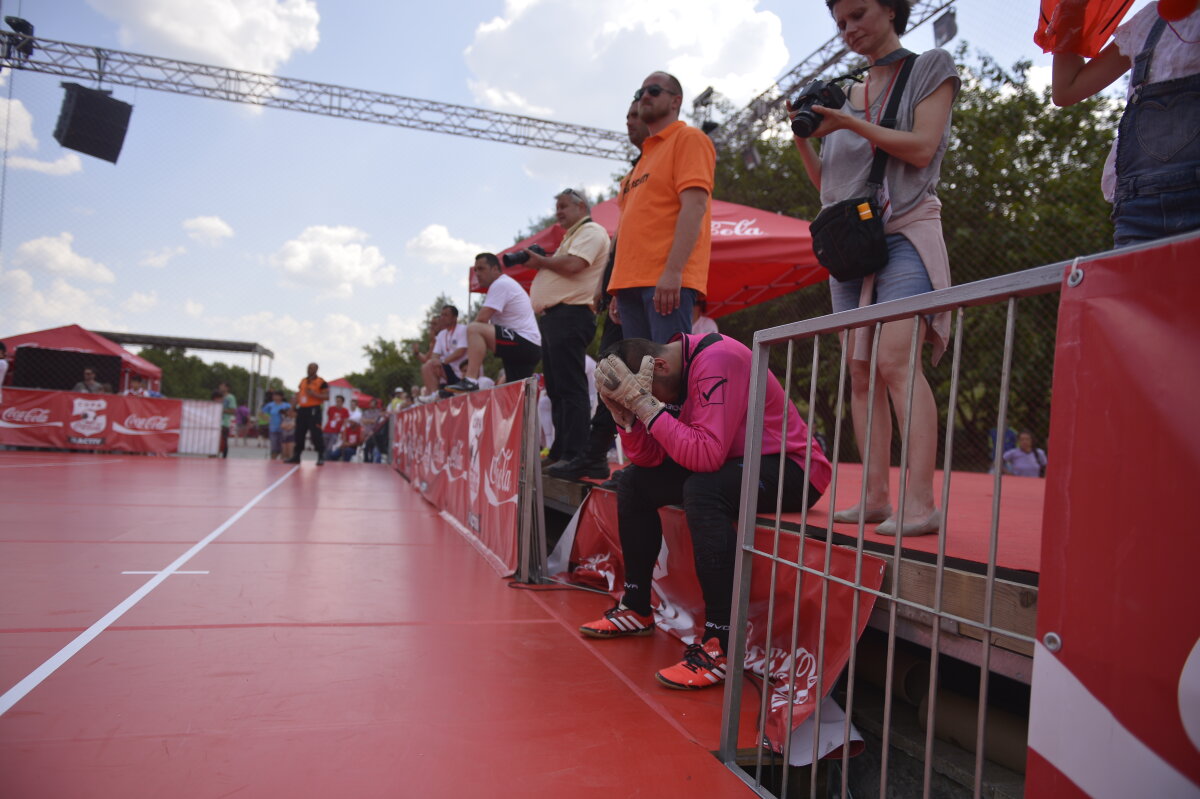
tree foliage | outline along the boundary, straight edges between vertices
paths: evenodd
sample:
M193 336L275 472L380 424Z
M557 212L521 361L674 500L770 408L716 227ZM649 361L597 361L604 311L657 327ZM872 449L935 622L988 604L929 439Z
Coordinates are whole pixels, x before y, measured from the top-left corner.
M227 382L239 403L249 404L250 372L244 367L217 362L210 364L193 355L188 355L183 347L156 348L148 347L141 350L138 354L162 369L162 394L174 398L209 400L220 382ZM284 386L278 377L271 377L269 388L283 390ZM261 388L267 387L266 377L260 374L255 384Z
M1119 118L1119 108L1106 98L1094 98L1065 109L1054 108L1047 88L1039 92L1029 84L1029 62L1020 62L1008 71L983 54L967 65L965 45L956 52L963 86L954 110L951 141L943 163L940 187L943 227L955 285L1107 250L1111 245L1110 208L1099 192L1101 170ZM955 439L955 468L986 468L997 413L1005 326L1004 305L966 311ZM750 170L741 158L728 153L718 160L714 197L805 219L814 218L821 204L791 140L767 139L756 142L759 166ZM1043 442L1047 433L1057 307L1057 294L1020 300L1014 344L1008 419L1011 427L1030 427ZM720 319L722 330L750 345L754 331L830 313L828 288L820 284ZM838 375L838 343L823 341L815 412L819 431L833 437ZM951 358L925 370L938 400L945 430ZM811 344L797 346L792 380L802 398L808 395ZM843 425L842 453L855 452L848 417ZM785 368L783 351L771 355L777 375ZM894 436L894 457L898 457L900 436Z

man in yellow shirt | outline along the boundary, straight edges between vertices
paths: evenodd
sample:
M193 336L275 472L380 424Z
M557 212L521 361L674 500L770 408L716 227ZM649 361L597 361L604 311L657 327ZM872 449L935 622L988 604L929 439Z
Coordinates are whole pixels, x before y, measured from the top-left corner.
M292 457L285 462L299 465L305 445L306 434L311 434L311 439L318 456L317 466L323 465L325 448L321 427L322 415L322 406L329 396L328 383L317 375L318 367L317 363L310 363L307 368L307 376L301 380L294 404L297 410L295 433L296 448Z

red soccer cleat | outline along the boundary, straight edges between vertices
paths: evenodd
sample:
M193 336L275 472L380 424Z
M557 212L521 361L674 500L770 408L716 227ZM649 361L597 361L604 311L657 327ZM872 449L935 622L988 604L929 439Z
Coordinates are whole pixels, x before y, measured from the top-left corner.
M702 645L694 644L688 646L683 660L679 663L656 673L657 680L668 687L681 690L692 690L705 688L723 683L725 678L727 659L717 638L711 638Z
M607 638L627 636L641 636L653 634L655 624L653 615L643 615L619 605L605 612L603 618L580 626L579 631L586 636L597 638Z

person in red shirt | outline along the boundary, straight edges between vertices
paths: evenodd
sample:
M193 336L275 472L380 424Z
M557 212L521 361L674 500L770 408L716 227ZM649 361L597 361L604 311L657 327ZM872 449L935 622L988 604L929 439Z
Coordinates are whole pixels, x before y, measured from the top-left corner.
M335 404L328 409L326 422L323 427L323 433L328 437L326 451L326 455L329 456L329 452L336 447L337 438L350 414L350 410L345 407L345 396L337 395L334 399Z
M358 422L350 420L342 428L339 439L339 446L330 452L330 458L335 461L348 462L352 460L358 448L364 440L364 430Z

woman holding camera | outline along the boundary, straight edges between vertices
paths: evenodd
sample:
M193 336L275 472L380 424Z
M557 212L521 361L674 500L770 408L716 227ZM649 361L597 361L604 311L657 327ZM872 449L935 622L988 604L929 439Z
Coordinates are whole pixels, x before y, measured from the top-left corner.
M894 130L879 125L908 51L902 49L898 35L906 28L910 11L909 0L825 0L847 47L868 59L867 78L848 92L848 100L839 110L815 105L811 109L822 118L812 137L824 139L819 156L808 139L795 138L808 175L820 192L823 207L863 195L877 147L889 154L878 199L887 238L888 262L881 270L855 281L830 280L833 312L921 294L950 284L948 259L941 229L940 204L935 192L949 136L951 109L961 84L950 54L938 48L917 56L900 96ZM915 368L911 420L906 419L908 363L914 324L920 325L919 337L932 341L934 363L945 350L949 332L949 313L930 318L894 321L883 324L878 342L877 375L869 462L865 464L866 504L834 512L834 521L879 523L876 532L885 535L918 535L938 532L942 515L933 502L933 478L937 445L937 409L918 356ZM851 411L859 452L866 450L872 328L851 331ZM909 423L908 476L905 488L903 521L894 516L888 489L892 429L889 396L902 432Z

